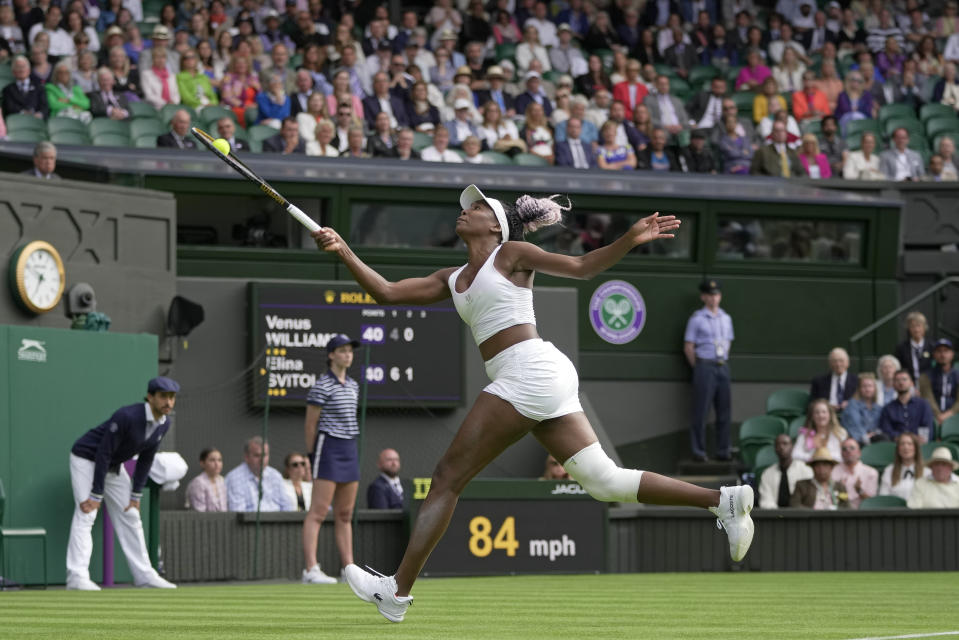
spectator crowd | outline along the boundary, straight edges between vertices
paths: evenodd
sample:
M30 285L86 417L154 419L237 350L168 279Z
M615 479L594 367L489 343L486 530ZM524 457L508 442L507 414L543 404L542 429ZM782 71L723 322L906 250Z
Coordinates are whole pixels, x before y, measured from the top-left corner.
M432 7L402 4L398 15L390 15L386 4L312 0L188 0L170 4L149 0L14 0L0 4L0 84L3 88L0 136L14 140L194 148L189 128L198 123L230 141L233 149L330 157L385 157L421 161L553 165L583 169L772 175L783 177L950 181L957 179L959 29L955 2L920 4L918 0L827 2L779 0L772 7L749 0L567 0L436 0ZM50 122L39 130L23 119L24 115ZM64 118L81 124L79 129L60 124Z

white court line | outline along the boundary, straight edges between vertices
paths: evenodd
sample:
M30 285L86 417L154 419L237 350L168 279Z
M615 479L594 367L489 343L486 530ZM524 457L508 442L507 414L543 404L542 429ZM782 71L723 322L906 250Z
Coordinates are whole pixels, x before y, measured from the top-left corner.
M959 630L955 631L951 631L920 634L913 634L890 636L857 638L851 640L895 640L906 639L925 638L949 636L959 636Z

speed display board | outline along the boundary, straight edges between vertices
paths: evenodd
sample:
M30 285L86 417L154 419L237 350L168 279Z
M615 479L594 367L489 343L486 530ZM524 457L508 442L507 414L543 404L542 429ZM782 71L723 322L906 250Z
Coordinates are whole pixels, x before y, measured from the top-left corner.
M381 306L355 283L319 282L307 284L249 283L252 346L254 355L266 349L267 365L254 371L256 383L264 392L255 394L259 403L268 394L274 404L301 406L314 383L327 368L326 343L335 335L344 333L361 343L348 374L367 386L367 401L372 406L459 406L463 400L462 324L450 300L428 306Z

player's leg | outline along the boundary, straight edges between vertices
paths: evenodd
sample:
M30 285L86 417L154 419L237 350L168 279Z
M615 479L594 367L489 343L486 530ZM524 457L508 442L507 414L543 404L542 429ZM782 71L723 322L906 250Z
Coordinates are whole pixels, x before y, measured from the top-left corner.
M67 589L97 590L100 588L90 581L89 566L93 549L92 531L98 511L84 513L80 508L80 504L89 498L93 480L95 463L70 453L70 474L75 506L67 549L66 561Z
M164 587L173 585L162 580L151 564L145 540L140 511L135 508L126 509L130 502L132 483L125 469L121 464L119 473L106 473L104 501L115 529L121 547L126 557L135 584L139 586Z
M312 486L311 501L311 506L304 519L303 530L303 540L304 564L303 581L309 583L332 583L336 581L321 572L317 558L318 535L322 524L330 508L333 498L336 486L334 482L323 479L314 479Z
M341 561L341 566L353 564L352 521L358 486L358 482L349 482L345 483L337 483L333 498L334 534Z

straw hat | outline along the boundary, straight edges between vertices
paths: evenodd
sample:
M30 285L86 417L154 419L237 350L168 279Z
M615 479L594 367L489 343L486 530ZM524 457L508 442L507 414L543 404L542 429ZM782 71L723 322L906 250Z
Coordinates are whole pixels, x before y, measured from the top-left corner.
M942 446L935 449L926 464L932 464L938 462L946 463L951 465L953 470L959 469L959 462L953 460L950 449L947 447Z
M818 447L815 451L811 459L806 463L811 466L815 463L820 462L827 462L833 465L839 464L832 456L827 447Z

